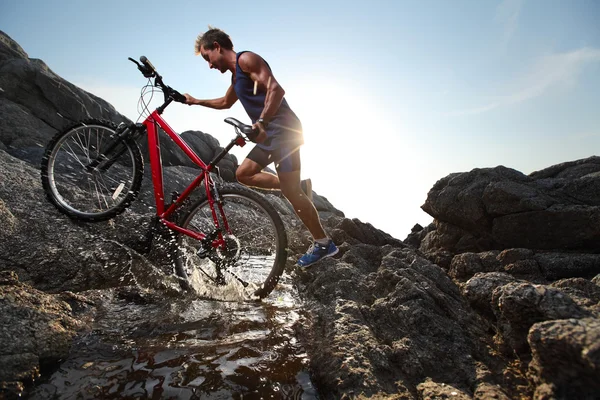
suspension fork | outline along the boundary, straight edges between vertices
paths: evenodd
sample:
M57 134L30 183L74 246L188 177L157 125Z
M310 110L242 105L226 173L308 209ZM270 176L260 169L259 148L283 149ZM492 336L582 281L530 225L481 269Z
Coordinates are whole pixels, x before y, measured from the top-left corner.
M218 185L214 181L213 179L209 179L207 183L207 190L211 190L213 194L212 196L209 196L209 202L214 214L213 213L213 218L216 226L220 233L219 237L224 244L224 240L223 233L227 235L230 231L227 219L223 209L224 201L218 189ZM207 175L209 178L210 176L208 173Z
M93 160L86 166L86 170L92 171L99 167L102 170L108 170L116 161L116 160L126 152L127 148L126 146L122 145L122 142L132 137L134 139L139 136L140 130L144 128L134 124L128 125L122 122L117 127L114 134L111 136L111 140L106 148L97 158Z

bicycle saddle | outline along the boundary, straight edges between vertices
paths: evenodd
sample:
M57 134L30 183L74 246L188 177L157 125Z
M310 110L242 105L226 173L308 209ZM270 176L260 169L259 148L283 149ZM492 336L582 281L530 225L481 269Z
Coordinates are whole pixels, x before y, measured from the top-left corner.
M247 125L234 118L230 117L228 117L223 121L238 128L243 133L246 135L251 134L253 133L251 125Z

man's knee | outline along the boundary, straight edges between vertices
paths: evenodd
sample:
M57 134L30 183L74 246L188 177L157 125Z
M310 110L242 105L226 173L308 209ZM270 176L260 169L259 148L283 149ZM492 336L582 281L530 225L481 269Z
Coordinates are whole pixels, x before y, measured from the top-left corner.
M237 168L236 173L236 178L238 182L247 185L250 183L254 174L252 170L247 168L244 168L243 165Z

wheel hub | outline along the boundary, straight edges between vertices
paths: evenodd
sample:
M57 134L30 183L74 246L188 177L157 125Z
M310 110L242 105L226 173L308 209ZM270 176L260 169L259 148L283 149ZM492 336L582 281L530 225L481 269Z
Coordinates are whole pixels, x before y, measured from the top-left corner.
M224 248L220 247L216 249L217 254L221 260L229 263L237 261L240 257L241 253L241 245L239 240L233 235L225 235L224 238L225 244Z

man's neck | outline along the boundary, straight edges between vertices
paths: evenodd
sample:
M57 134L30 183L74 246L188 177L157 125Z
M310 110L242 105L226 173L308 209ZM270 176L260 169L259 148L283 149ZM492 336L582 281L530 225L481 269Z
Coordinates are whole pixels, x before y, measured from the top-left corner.
M226 50L226 53L224 54L225 60L226 58L227 66L228 70L232 72L235 76L236 64L236 55L235 51L231 50Z

